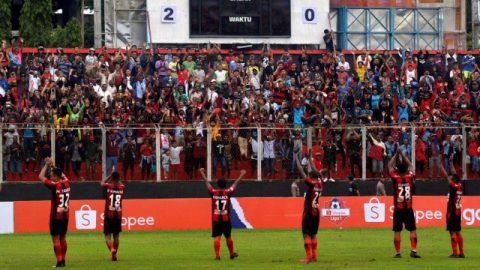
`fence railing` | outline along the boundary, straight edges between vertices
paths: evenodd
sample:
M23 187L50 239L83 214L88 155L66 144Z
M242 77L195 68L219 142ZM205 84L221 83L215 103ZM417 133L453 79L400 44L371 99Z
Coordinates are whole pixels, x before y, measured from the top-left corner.
M225 178L234 179L242 168L248 172L245 178L258 181L269 180L290 180L298 178L295 156L305 164L306 154L311 150L313 159L327 170L326 180L345 179L349 174L364 180L388 177L386 165L393 152L392 148L398 142L402 152L412 160L418 178L434 179L439 177L440 163L449 171L460 173L463 179L475 179L480 172L480 127L476 125L442 125L427 123L421 124L373 126L305 127L296 128L280 125L249 127L220 127L208 126L189 127L152 125L119 127L100 126L58 127L51 125L24 124L18 125L12 124L0 127L0 181L26 181L35 180L45 158L51 156L56 165L62 169L70 179L79 180L99 181L114 169L119 171L124 180L164 181L169 180L200 180L198 168L205 168L209 179ZM381 150L376 146L385 145Z

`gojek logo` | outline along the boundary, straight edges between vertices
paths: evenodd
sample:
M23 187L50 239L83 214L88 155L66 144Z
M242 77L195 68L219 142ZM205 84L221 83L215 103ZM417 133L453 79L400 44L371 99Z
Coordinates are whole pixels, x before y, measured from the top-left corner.
M90 206L86 204L81 206L80 210L75 211L75 219L76 229L81 230L92 230L96 229L96 222L97 212L96 210L92 210Z
M378 198L374 197L373 197L371 198L370 198L369 202L364 204L364 216L365 222L370 223L380 223L385 221L385 204L380 202Z
M325 203L325 208L320 209L322 210L321 214L324 218L337 225L340 225L344 220L350 216L350 209L345 207L345 203L341 200L337 198L332 198L330 201Z

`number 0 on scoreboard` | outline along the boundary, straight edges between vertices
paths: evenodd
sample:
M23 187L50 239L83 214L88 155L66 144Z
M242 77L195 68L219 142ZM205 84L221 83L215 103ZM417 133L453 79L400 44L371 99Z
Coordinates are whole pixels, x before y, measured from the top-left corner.
M317 13L317 9L314 7L303 7L302 9L302 13L303 23L306 24L317 24L318 22Z

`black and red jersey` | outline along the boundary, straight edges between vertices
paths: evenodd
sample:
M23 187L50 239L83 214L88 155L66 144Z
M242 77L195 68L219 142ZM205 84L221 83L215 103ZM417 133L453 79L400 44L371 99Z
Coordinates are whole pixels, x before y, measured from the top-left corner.
M213 187L209 187L208 191L211 197L212 217L212 221L230 221L230 200L233 193L234 189L231 187L227 189L214 189Z
M451 216L453 214L457 215L461 215L461 200L463 192L463 187L461 183L456 183L452 181L449 181L449 190L448 199L447 212L447 216Z
M394 205L395 209L412 209L413 205L412 196L415 192L415 176L412 171L408 171L406 175L400 175L396 172L389 173L392 179L394 195Z
M319 197L321 196L323 189L323 182L320 180L314 180L309 177L305 177L306 190L304 198L304 207L303 216L309 215L314 216L319 216Z
M50 218L60 220L69 220L69 211L70 189L70 182L68 178L64 177L62 181L57 182L49 179L44 180L44 185L49 188L52 194L51 197L51 205Z
M106 195L105 208L105 217L110 218L119 217L117 218L122 218L122 203L124 195L125 186L121 183L115 184L117 183L105 183L101 186L105 188Z

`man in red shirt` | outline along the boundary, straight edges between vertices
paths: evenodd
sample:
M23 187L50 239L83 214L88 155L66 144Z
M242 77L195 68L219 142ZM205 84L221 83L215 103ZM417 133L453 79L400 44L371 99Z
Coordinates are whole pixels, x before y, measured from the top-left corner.
M45 160L45 164L39 175L39 180L42 181L45 186L51 190L51 206L49 226L57 262L54 267L65 267L65 258L67 250L66 234L68 226L69 216L70 183L68 178L65 176L60 168L54 167L51 159L48 156ZM46 177L47 169L51 169L51 174L50 179Z
M104 223L104 230L105 240L108 248L111 253L112 257L112 261L117 261L117 256L116 256L119 246L119 235L122 230L121 226L122 220L122 211L123 213L122 203L124 195L124 191L125 187L120 181L120 174L115 170L110 176L102 180L101 185L105 190L106 198L105 202ZM113 244L112 241L112 234L113 236Z
M413 208L412 196L415 191L415 176L413 170L413 166L409 159L401 152L397 142L397 150L395 154L388 163L388 168L391 179L392 178L394 198L393 228L394 234L394 244L396 253L394 258L401 258L400 247L401 237L401 233L404 223L406 228L410 233L411 250L410 257L415 258L420 258L416 250L417 241L416 226Z
M233 241L231 237L231 231L232 227L230 217L230 199L238 184L247 171L241 170L240 176L235 181L229 188L226 188L226 181L223 179L218 179L217 184L218 188L216 189L209 183L203 168L201 168L200 172L206 184L207 188L212 200L211 206L212 210L212 236L214 239L215 260L220 260L220 243L222 234L225 236L230 255L230 259L238 258L238 253L234 252Z
M310 172L310 176L307 176L297 155L295 155L297 169L303 178L306 185L306 190L304 198L304 204L302 220L302 231L306 256L302 261L306 263L317 262L317 238L316 236L318 231L320 215L319 198L323 190L323 183L321 179L321 174L312 163L311 154L309 150L308 158L312 171ZM322 170L323 174L324 170Z

